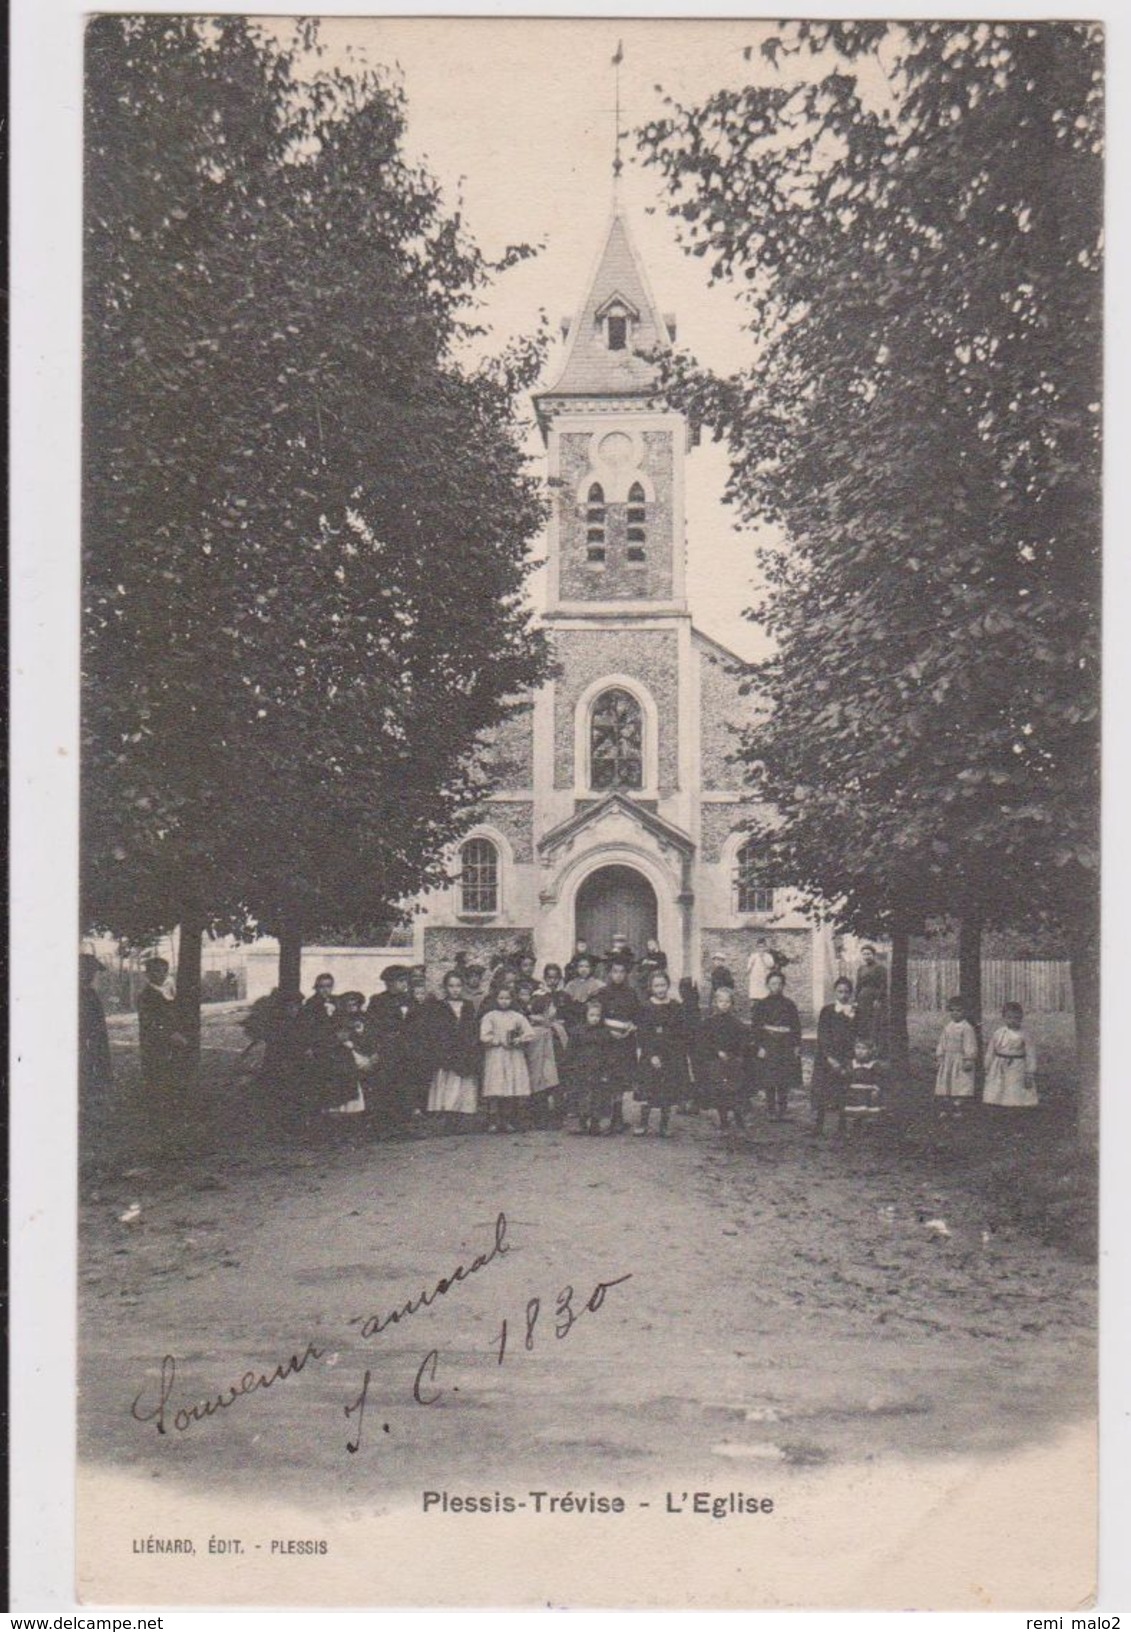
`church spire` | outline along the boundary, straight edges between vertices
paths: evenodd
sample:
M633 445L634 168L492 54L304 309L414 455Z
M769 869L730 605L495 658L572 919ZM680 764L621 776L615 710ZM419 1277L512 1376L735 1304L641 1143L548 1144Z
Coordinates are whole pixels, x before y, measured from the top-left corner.
M658 371L648 355L667 348L674 337L673 322L661 315L620 205L614 195L614 206L599 254L577 314L568 327L568 343L559 374L551 386L535 395L535 405L545 430L552 398L560 408L564 399L597 397L649 399L655 393Z

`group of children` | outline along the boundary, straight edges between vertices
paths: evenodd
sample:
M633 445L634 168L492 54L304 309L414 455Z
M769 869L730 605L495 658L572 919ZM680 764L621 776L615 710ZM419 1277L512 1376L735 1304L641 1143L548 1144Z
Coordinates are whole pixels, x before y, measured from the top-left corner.
M624 1106L630 1095L638 1108L632 1134L670 1133L673 1110L714 1110L721 1126L745 1126L745 1109L755 1094L764 1091L773 1116L783 1116L792 1082L800 1083L801 1029L797 1007L783 995L780 970L769 978L765 1000L754 1005L751 1025L738 1019L733 985L712 982L708 1013L701 1015L697 988L681 982L682 1000L672 994L665 953L652 941L638 959L621 937L600 960L581 943L568 964L547 963L538 980L532 954L523 953L498 965L487 982L485 969L464 962L446 971L439 994L430 993L423 969L392 966L382 975L385 990L366 1003L361 992L335 994L332 976L319 976L312 998L276 1003L263 1032L267 1045L261 1074L273 1090L288 1089L292 1108L336 1115L365 1114L386 1133L420 1133L431 1122L444 1131L509 1131L576 1120L576 1131L590 1135L628 1132Z
M983 1060L984 1073L982 1104L1012 1109L1035 1108L1039 1102L1037 1086L1037 1058L1034 1044L1024 1029L1024 1016L1021 1004L1006 1001L1001 1010L1001 1022L986 1041ZM963 999L956 996L948 1002L948 1014L936 1046L937 1071L935 1087L936 1100L944 1114L959 1115L975 1098L979 1040Z
M673 1110L714 1111L720 1127L745 1128L748 1107L763 1094L772 1120L787 1120L791 1095L802 1087L802 1033L798 1007L785 995L783 970L772 969L746 1023L736 1013L733 983L712 973L708 1012L700 1013L698 989L686 980L674 997L664 954L652 941L638 961L621 939L600 962L582 944L566 966L547 962L539 980L529 951L500 963L485 986L486 970L464 962L446 971L439 994L430 993L424 969L391 966L382 977L386 989L366 1003L361 992L334 993L332 976L319 976L312 998L279 1005L268 1033L263 1073L275 1089L290 1086L292 1106L336 1115L366 1113L384 1133L419 1133L428 1119L445 1131L509 1131L576 1120L578 1132L591 1135L628 1131L623 1108L630 1094L638 1109L633 1134L647 1135L655 1112L660 1136L669 1135ZM811 1088L816 1135L833 1113L839 1128L881 1112L887 1091L879 1030L845 978L819 1016ZM1035 1049L1024 1031L1021 1006L1009 1002L985 1047L985 1104L1026 1107L1037 1103ZM961 999L954 998L937 1047L936 1100L949 1111L974 1099L979 1040Z

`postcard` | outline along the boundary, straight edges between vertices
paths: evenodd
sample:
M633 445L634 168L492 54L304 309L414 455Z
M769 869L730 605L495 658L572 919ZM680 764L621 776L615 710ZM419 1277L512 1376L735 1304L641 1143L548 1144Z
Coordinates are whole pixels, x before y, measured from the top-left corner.
M85 23L77 1583L81 1604L380 1607L1077 1610L1096 1593L1099 667L1104 34L1096 23L198 16L95 14Z

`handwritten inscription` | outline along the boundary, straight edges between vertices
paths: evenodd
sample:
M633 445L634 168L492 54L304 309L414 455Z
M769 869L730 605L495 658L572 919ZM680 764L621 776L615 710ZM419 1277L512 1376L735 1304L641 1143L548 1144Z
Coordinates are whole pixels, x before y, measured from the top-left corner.
M430 1290L422 1290L417 1298L408 1300L399 1308L384 1315L356 1316L350 1318L349 1325L360 1325L362 1338L368 1339L379 1334L390 1326L417 1314L421 1309L430 1307L437 1298L447 1295L453 1288L507 1254L511 1249L506 1240L507 1222L505 1213L501 1212L496 1217L494 1245L489 1252L478 1255L467 1265L459 1265L447 1276L440 1278Z
M239 1400L253 1393L267 1389L301 1372L310 1360L320 1358L325 1351L309 1342L301 1354L295 1353L268 1372L246 1371L239 1380L225 1386L216 1394L189 1406L176 1409L169 1419L176 1431L183 1432L194 1425L230 1408ZM144 1390L136 1396L131 1407L131 1413L138 1422L154 1423L159 1434L166 1434L167 1409L174 1390L177 1361L171 1354L163 1358L157 1402L148 1409L141 1409L145 1396Z
M132 1401L131 1414L138 1423L154 1426L159 1434L181 1433L211 1418L223 1415L240 1401L298 1375L313 1361L324 1357L327 1349L312 1341L266 1370L251 1369L206 1397L185 1405L174 1404L178 1363L174 1355L164 1355L156 1390L144 1389ZM349 1317L348 1323L367 1341L414 1317L461 1284L510 1253L505 1212L500 1211L495 1220L493 1245L466 1263L461 1263L415 1297L386 1312ZM596 1283L584 1302L579 1304L573 1285L563 1286L543 1318L543 1327L558 1340L565 1339L583 1317L600 1311L610 1290L630 1280L630 1273ZM437 1405L449 1390L439 1379L441 1350L432 1347L418 1365L411 1386L411 1402L425 1408ZM361 1446L373 1369L366 1367L357 1397L342 1408L353 1431L346 1441L347 1453L356 1455ZM533 1350L544 1301L536 1296L526 1301L522 1340L527 1351ZM506 1359L510 1324L505 1317L493 1342L499 1366ZM381 1423L383 1433L391 1432L389 1423Z
M583 1314L599 1312L609 1290L631 1279L631 1272L612 1280L597 1282L585 1304L579 1310L574 1307L575 1290L570 1284L560 1290L554 1305L553 1328L555 1337L560 1340L567 1337ZM536 1296L527 1301L525 1312L524 1346L528 1352L535 1348L535 1332L542 1308L542 1300ZM509 1330L508 1321L504 1317L495 1343L498 1347L498 1364L502 1365L506 1356Z

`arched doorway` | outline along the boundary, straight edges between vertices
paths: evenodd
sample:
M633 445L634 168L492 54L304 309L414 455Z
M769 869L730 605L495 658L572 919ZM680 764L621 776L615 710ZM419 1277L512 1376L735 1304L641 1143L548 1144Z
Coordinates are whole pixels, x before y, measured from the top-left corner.
M600 956L610 947L614 933L624 935L630 947L639 955L648 939L657 936L658 911L656 894L648 880L634 868L623 865L609 865L596 870L585 879L577 892L575 910L575 934Z

